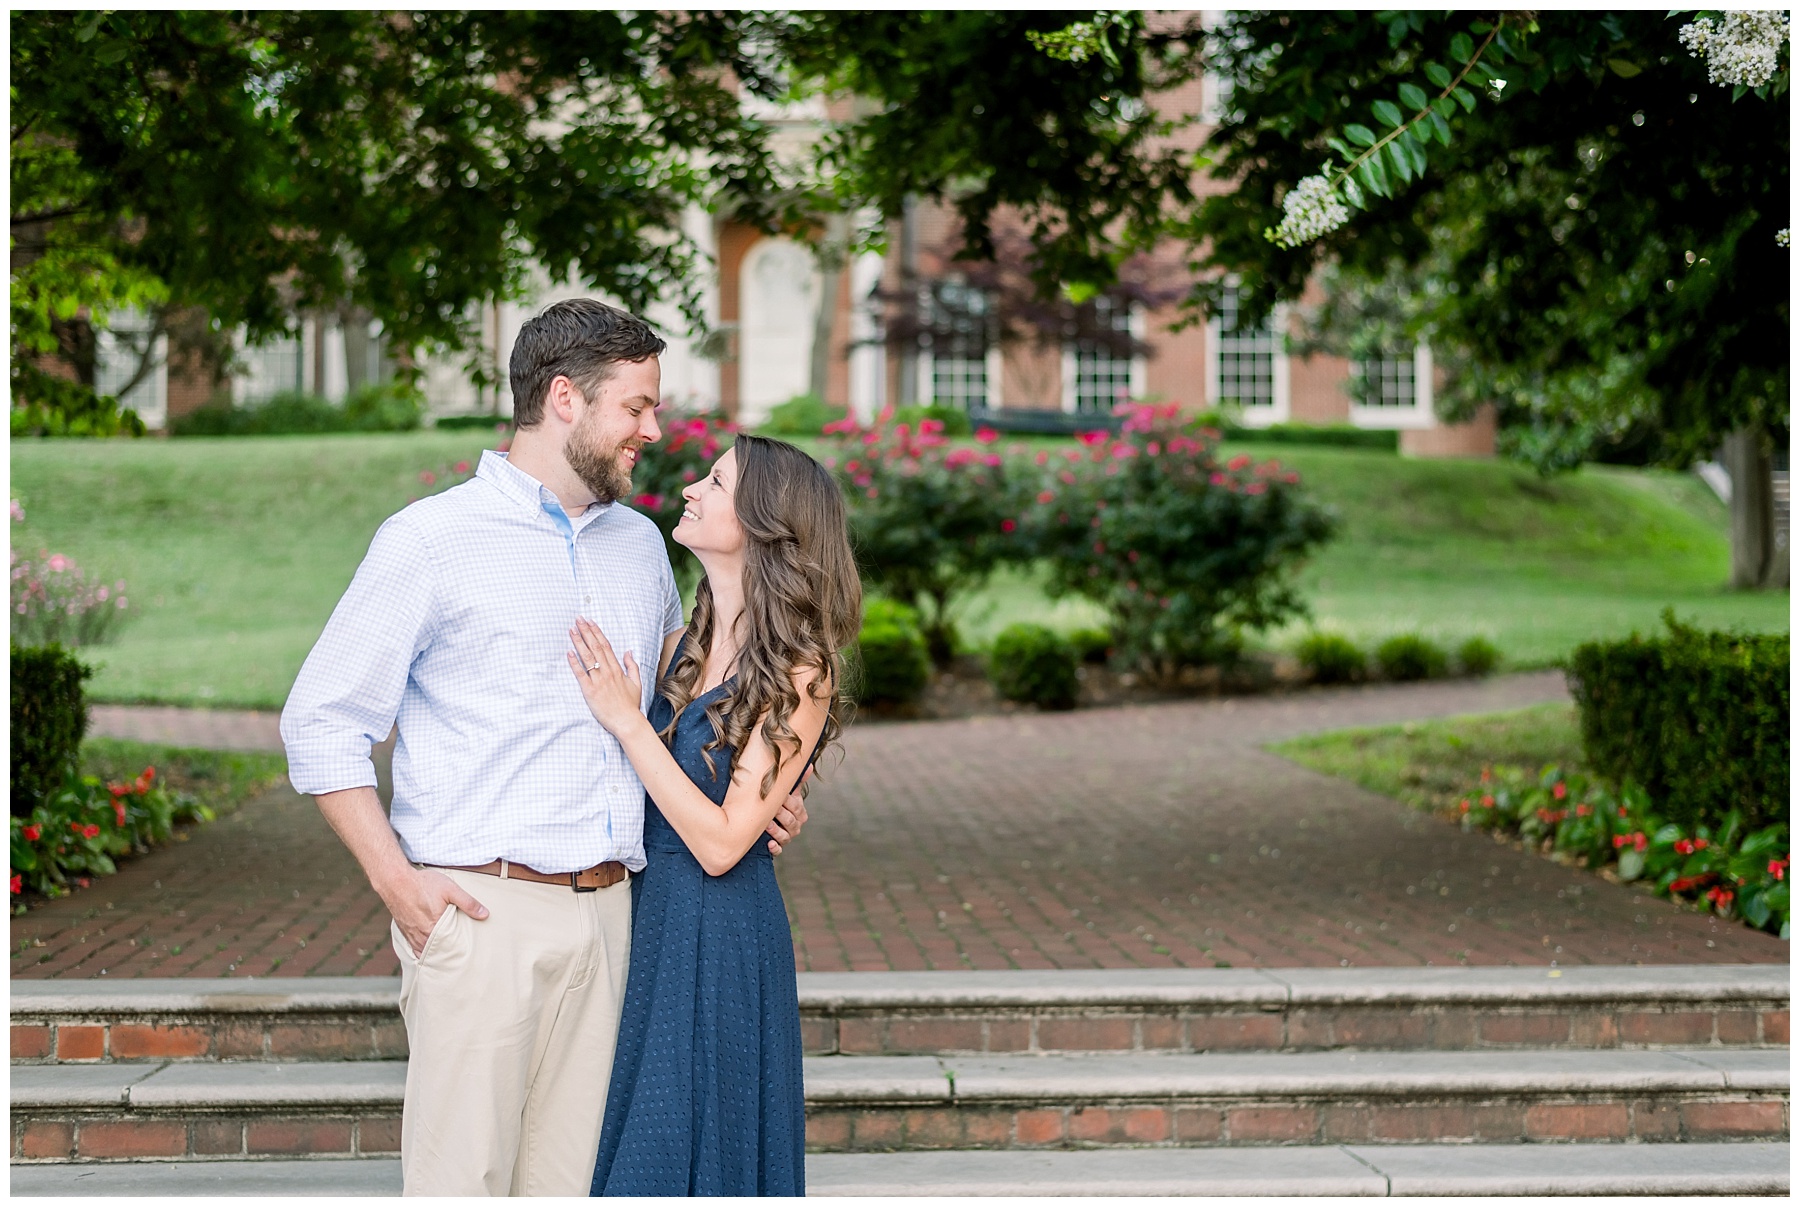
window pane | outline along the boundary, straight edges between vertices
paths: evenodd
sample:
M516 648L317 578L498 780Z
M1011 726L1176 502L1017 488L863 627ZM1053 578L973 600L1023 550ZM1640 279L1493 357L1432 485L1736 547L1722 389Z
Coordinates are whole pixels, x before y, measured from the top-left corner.
M1218 387L1217 403L1244 406L1274 406L1274 359L1276 352L1276 338L1271 315L1254 327L1240 325L1237 288L1227 286L1219 312Z
M1092 339L1077 340L1074 351L1076 372L1075 390L1077 411L1109 414L1115 406L1129 399L1131 383L1131 356L1119 354L1112 346ZM1130 304L1122 304L1111 298L1101 297L1093 302L1096 324L1123 333L1130 332Z
M1352 362L1352 394L1359 405L1368 407L1411 408L1416 405L1415 360L1411 354L1395 354Z
M991 337L992 314L990 300L981 292L957 281L940 281L932 284L929 300L931 312L930 330L921 338L931 357L931 402L963 408L986 406L988 401L987 358Z
M247 345L240 350L238 358L246 370L237 392L237 401L242 404L264 401L280 392L303 389L302 342L295 338L279 338L260 344Z

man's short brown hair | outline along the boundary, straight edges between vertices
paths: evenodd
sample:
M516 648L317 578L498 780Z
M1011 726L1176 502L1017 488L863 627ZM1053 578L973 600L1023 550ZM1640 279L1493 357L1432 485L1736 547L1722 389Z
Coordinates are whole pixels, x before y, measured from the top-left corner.
M556 376L566 376L586 396L592 399L620 362L639 362L661 354L667 345L642 319L593 299L580 298L557 302L523 325L514 344L509 364L515 426L532 428L542 421L549 385Z

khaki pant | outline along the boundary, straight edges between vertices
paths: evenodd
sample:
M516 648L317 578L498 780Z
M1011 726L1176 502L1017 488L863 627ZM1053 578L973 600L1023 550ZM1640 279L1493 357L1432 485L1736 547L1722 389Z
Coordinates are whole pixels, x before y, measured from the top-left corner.
M586 1196L590 1190L630 955L630 879L594 892L455 871L444 872L489 909L489 918L477 922L451 906L437 923L416 959L396 926L390 928L402 968L400 1003L410 1048L402 1130L402 1164L405 1195L468 1196L529 1195Z

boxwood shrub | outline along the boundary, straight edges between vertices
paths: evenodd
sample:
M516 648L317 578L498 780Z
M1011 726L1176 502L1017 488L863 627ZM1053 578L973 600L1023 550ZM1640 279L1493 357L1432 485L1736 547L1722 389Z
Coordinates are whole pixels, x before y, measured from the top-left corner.
M928 682L931 668L917 614L912 608L890 600L872 599L867 602L855 660L854 693L858 702L872 704L900 704L916 700Z
M1056 632L1042 625L1017 622L998 633L988 661L988 674L1002 698L1058 710L1073 708L1078 697L1077 656L1072 644Z
M82 684L93 671L60 645L24 647L11 646L11 816L26 817L52 792L60 788L76 761L89 718Z
M1418 634L1397 634L1386 639L1377 647L1376 658L1383 672L1388 678L1400 681L1419 680L1444 676L1448 668L1448 657L1443 649L1428 639Z
M1296 658L1309 673L1314 681L1322 684L1352 681L1362 676L1366 669L1367 655L1352 639L1340 634L1327 632L1312 632L1303 637L1295 649Z
M1501 660L1501 654L1497 646L1484 636L1474 635L1462 642L1457 651L1457 661L1465 674L1480 677L1487 676L1496 670Z
M1708 632L1675 622L1672 611L1665 611L1666 636L1585 643L1572 651L1566 670L1579 711L1584 748L1591 766L1616 781L1639 782L1672 822L1684 826L1717 825L1734 810L1751 830L1786 819L1789 790L1789 636Z

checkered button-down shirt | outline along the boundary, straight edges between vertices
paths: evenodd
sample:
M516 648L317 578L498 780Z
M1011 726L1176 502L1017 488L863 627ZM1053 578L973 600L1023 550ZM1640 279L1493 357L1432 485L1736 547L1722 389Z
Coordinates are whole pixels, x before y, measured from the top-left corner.
M578 614L597 622L620 656L630 649L643 673L646 709L665 636L681 626L681 602L661 537L651 520L621 505L593 506L569 518L549 490L498 454L486 452L472 480L408 507L385 522L296 680L280 721L293 787L311 795L376 784L369 748L398 724L390 820L408 857L418 863L467 867L503 858L554 874L617 859L634 871L643 869L643 788L618 743L593 720L567 663L568 631Z

